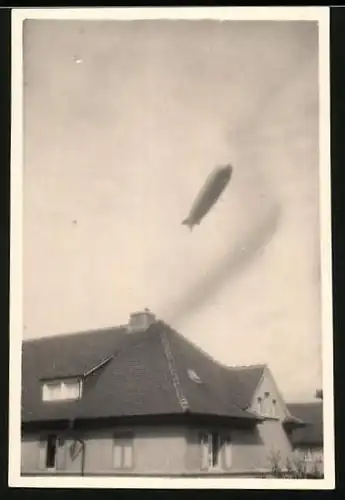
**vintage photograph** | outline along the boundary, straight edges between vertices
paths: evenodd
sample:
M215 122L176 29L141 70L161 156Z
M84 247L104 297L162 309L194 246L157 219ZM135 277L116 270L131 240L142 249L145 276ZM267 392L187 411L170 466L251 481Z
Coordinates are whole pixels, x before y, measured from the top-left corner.
M206 487L266 487L330 488L334 481L330 187L328 92L328 10L324 8L102 9L16 10L13 19L13 143L11 171L12 193L12 236L18 243L11 250L11 425L10 468L19 485L120 487L144 480L176 480L177 487L196 487L196 479Z

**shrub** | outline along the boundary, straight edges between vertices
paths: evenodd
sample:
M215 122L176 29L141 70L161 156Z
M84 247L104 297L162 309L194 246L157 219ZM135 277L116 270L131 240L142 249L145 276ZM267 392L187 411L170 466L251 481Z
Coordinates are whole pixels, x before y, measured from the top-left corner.
M273 477L277 478L300 479L319 479L323 478L322 462L315 459L311 462L306 460L306 458L299 454L295 453L284 461L282 460L280 452L272 452L269 458L271 466L271 473Z

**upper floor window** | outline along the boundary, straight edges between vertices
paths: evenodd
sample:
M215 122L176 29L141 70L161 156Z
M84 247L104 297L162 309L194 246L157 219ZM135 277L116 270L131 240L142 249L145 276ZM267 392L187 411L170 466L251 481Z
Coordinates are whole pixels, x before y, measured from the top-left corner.
M126 432L124 433L119 433L114 436L113 449L113 467L116 469L132 469L134 465L133 440L133 434L130 432Z
M257 397L257 411L260 415L268 417L276 418L277 416L277 401L275 398L271 398L269 392L265 392L262 398L262 396Z
M257 405L258 413L261 414L262 414L263 410L262 399L263 398L259 397L257 399Z
M67 379L61 380L47 381L43 382L42 389L42 397L43 401L50 401L73 400L77 400L81 398L82 388L82 384L81 380L77 379Z

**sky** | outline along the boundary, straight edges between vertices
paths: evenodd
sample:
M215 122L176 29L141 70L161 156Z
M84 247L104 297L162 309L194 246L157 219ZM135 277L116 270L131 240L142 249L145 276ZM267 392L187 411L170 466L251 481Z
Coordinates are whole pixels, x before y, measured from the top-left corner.
M284 397L291 401L311 398L322 383L321 364L318 97L318 34L315 22L211 21L100 21L26 20L24 24L24 109L23 288L24 339L67 333L127 323L130 313L146 307L221 362L229 365L268 364ZM230 162L234 170L230 184L204 220L191 232L182 223L211 169Z

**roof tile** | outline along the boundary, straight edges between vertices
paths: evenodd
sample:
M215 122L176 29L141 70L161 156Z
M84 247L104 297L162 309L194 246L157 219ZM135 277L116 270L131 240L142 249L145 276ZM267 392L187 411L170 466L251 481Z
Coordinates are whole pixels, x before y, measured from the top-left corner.
M295 446L323 446L323 401L315 401L315 402L305 403L294 403L288 404L288 408L291 414L301 420L307 425L293 430L290 438Z
M185 400L190 413L250 419L254 416L245 410L262 375L263 367L228 368L216 361L163 322L158 321L143 332L128 333L125 327L112 328L26 341L23 344L22 418L24 422L57 419L73 419L142 415L178 414L183 412L185 408L181 404L181 397ZM98 365L106 359L110 360L85 379L82 400L75 402L46 403L41 400L40 379L45 378L55 378L82 375ZM188 369L194 370L201 380L198 384L188 376ZM168 344L163 344L163 335Z

